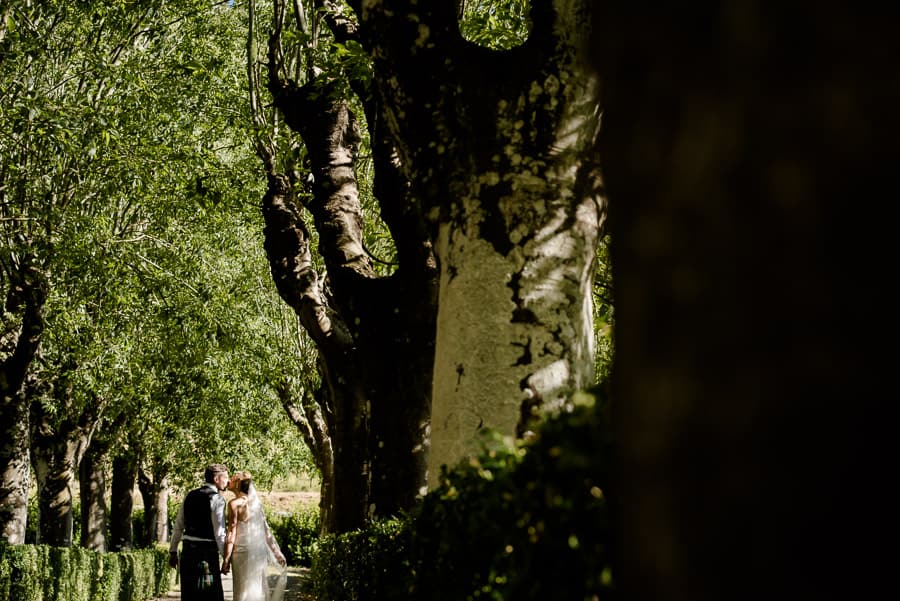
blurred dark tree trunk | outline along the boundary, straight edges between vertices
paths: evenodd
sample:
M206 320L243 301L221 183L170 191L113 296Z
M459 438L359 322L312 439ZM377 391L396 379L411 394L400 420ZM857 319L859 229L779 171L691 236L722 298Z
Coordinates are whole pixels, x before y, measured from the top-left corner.
M897 35L882 17L827 1L803 10L788 2L691 3L656 15L628 2L603 2L595 17L594 59L604 86L601 156L608 193L617 325L613 399L621 458L616 491L620 552L617 579L625 600L872 599L892 570L874 541L886 521L885 477L889 479L886 422L881 415L890 352L896 328L886 288L897 268L886 260L896 253L881 201L894 202L898 102Z

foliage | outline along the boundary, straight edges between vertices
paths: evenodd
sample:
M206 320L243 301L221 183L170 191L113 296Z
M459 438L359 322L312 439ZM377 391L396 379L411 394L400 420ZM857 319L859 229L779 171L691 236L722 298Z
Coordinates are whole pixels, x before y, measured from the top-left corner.
M318 539L320 530L319 511L318 507L312 506L305 506L298 511L288 515L269 515L268 520L274 536L278 542L289 566L311 566L311 550L313 545Z
M462 16L460 20L460 31L467 40L486 47L496 49L508 49L522 44L527 36L529 24L529 9L530 3L526 0L505 0L497 2L492 0L466 0L462 3Z
M408 589L412 579L408 571L401 570L400 566L410 564L407 556L413 524L407 519L397 518L372 522L368 529L324 536L313 548L311 582L316 598L337 601L354 601L384 599L405 599L414 598Z
M576 410L543 423L535 440L519 448L492 434L486 437L481 455L442 474L440 486L425 496L421 506L401 520L379 522L370 529L322 539L313 560L315 586L320 597L334 600L407 598L436 600L481 599L587 599L608 597L612 590L609 514L606 499L611 446L606 405L600 387L591 394L578 395Z
M35 255L51 280L41 358L31 371L35 380L53 384L64 376L71 389L65 404L49 393L39 397L49 415L72 416L89 407L105 413L100 432L117 423L121 431L103 433L121 448L138 443L145 462L170 470L174 484L194 484L205 463L224 458L251 469L260 481L308 464L308 456L272 390L273 379L293 369L283 347L294 348L290 314L277 300L262 250L260 217L255 206L261 186L252 175L244 95L243 12L194 0L150 0L137 6L127 3L14 3L0 26L0 254L1 283L26 253Z
M85 550L79 547L61 548L42 545L10 545L0 539L0 598L21 601L141 601L156 597L168 590L173 572L168 566L166 549L160 548L124 553L98 553Z

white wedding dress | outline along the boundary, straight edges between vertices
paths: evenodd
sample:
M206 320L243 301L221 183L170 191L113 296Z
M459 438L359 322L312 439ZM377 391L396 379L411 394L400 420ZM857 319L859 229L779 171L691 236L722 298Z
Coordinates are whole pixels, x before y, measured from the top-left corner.
M285 568L279 566L275 558L276 551L280 553L280 549L269 528L260 500L252 484L248 493L246 520L236 520L236 535L231 562L233 578L233 601L283 601L287 577ZM270 587L270 577L273 582Z

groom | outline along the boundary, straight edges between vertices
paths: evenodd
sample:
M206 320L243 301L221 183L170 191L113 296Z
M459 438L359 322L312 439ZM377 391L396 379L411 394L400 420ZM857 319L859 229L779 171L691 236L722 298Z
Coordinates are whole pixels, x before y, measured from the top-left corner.
M180 569L181 601L224 601L224 596L221 579L219 558L224 554L225 528L224 510L225 500L222 494L228 483L228 469L222 464L210 464L204 472L205 485L191 491L186 496L177 514L169 550L169 565ZM178 559L178 545L180 541L182 545L180 563Z

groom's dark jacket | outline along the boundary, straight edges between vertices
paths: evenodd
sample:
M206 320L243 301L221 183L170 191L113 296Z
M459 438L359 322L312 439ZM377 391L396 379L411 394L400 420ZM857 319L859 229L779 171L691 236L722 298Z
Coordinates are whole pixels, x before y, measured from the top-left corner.
M205 486L189 492L184 501L184 534L194 537L215 541L215 538L211 516L212 496L218 494L212 487Z

